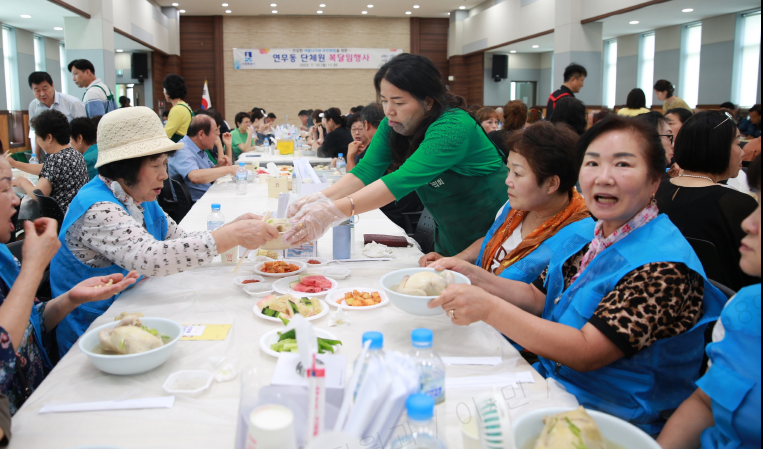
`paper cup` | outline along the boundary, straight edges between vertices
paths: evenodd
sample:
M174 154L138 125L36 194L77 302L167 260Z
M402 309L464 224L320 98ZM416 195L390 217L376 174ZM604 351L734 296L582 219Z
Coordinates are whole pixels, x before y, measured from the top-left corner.
M297 449L296 437L294 427L294 417L292 411L284 406L276 405L265 405L252 411L249 417L249 427L245 449Z
M477 417L472 417L470 421L466 423L461 423L462 431L463 445L464 449L481 449L479 438L479 430L477 424Z

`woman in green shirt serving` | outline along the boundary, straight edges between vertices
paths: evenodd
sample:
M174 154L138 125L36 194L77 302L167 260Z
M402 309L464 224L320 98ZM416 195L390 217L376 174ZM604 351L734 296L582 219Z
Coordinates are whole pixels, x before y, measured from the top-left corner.
M438 70L430 60L422 56L403 54L386 63L375 76L374 83L386 115L359 165L327 190L301 199L290 206L288 214L295 226L284 235L287 242L294 245L314 240L321 236L330 228L346 220L353 215L377 209L415 191L436 221L435 251L454 256L483 236L491 226L497 212L508 199L504 184L507 174L505 158L493 144L480 125L463 109L465 101L447 92Z

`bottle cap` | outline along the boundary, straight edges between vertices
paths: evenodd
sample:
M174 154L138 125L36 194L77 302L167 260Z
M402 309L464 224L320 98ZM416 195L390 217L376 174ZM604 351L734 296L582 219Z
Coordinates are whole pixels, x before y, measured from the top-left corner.
M211 207L213 211L219 211L221 208L220 204L215 203L211 205Z
M415 329L411 334L411 338L413 346L417 348L428 348L432 347L433 341L433 332L428 329L420 328L422 329Z
M415 394L408 397L406 404L406 408L409 418L416 421L428 421L433 418L435 402L433 398L427 395L421 394Z
M383 335L378 332L365 332L362 337L362 344L364 345L367 340L371 341L370 349L383 349Z
M245 162L240 162L238 163L239 167L243 167L245 166Z
M339 153L338 155L339 157L343 157L344 155L344 153Z

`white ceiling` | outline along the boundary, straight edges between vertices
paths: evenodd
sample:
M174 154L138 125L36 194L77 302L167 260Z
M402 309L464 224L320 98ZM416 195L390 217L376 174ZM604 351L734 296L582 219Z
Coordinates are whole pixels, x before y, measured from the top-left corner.
M64 28L64 17L78 17L76 14L46 0L0 0L0 21L14 27L24 29L40 35L60 40L64 40L64 30L54 30L54 27ZM31 19L21 18L21 15L32 15Z
M174 3L178 3L177 9L185 10L187 15L226 15L225 10L231 10L231 15L274 15L271 11L276 10L278 15L318 15L317 11L323 11L323 15L340 16L338 15L355 16L362 15L362 11L367 11L369 16L386 17L429 17L446 18L449 12L465 6L468 10L485 0L259 0L255 1L249 0L155 0L160 6L170 6ZM226 3L230 6L222 7L222 3ZM406 15L407 11L411 11L412 15ZM421 7L414 9L414 4ZM367 6L373 4L373 9ZM274 3L277 7L270 7ZM326 7L319 7L323 3Z

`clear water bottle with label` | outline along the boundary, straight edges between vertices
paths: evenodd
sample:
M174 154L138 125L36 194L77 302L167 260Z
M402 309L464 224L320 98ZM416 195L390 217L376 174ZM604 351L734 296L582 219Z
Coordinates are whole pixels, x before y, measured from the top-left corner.
M39 176L31 174L26 174L26 177L31 183L36 185L37 182L39 178ZM36 165L40 163L38 157L37 159L37 155L33 152L28 162L29 164L33 164Z
M360 376L358 379L358 383L355 387L354 398L358 392L358 386L362 384L364 378L372 359L376 358L381 360L382 364L384 359L383 338L383 334L374 331L364 333L362 337L362 344L365 345L366 341L371 341L370 347L363 359L362 360L359 356L354 363L353 370L361 370Z
M445 399L445 367L444 363L438 354L432 349L433 341L433 331L424 328L412 331L411 337L413 348L410 355L414 358L421 376L419 393L431 396L437 404L442 403Z
M447 447L437 436L436 425L433 419L435 405L434 401L430 396L422 394L414 394L409 397L406 402L406 410L410 432L405 435L394 439L387 447L389 449L446 449Z
M236 189L237 195L246 195L248 189L247 184L248 171L246 170L244 162L238 162L238 168L236 172Z
M336 167L339 172L343 175L346 174L346 161L343 153L339 153L337 162Z
M214 203L211 207L212 212L208 215L207 222L207 230L211 232L221 227L225 224L225 220L224 216L221 212L221 208L220 204Z

